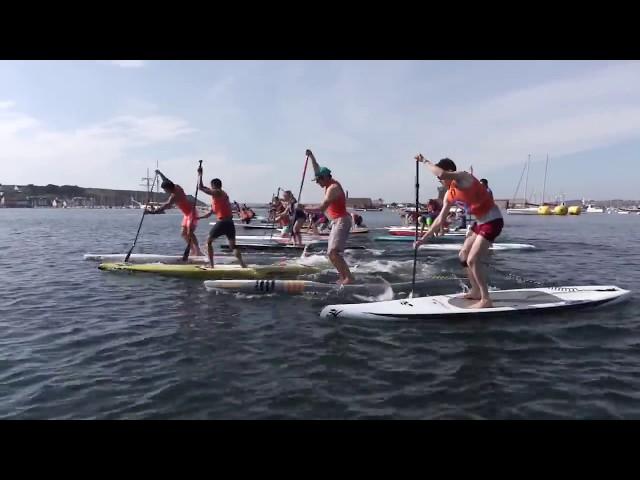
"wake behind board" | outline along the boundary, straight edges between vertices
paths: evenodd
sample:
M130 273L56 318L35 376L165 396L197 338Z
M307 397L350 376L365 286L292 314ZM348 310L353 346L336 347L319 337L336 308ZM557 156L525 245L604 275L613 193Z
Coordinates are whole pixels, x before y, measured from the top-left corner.
M103 263L97 268L108 271L120 271L144 273L151 273L166 276L190 278L205 280L210 279L258 279L276 277L294 277L305 274L317 273L321 270L315 267L296 265L252 265L247 268L243 268L238 265L217 265L212 269L205 266L195 265L141 264L136 265L120 263Z
M564 287L523 289L494 291L490 293L494 308L470 308L477 300L465 300L462 293L450 295L431 296L409 299L367 303L332 305L325 306L319 315L323 318L374 319L394 320L399 319L466 318L473 316L489 316L493 314L520 313L567 310L608 304L626 297L630 292L615 286L568 286Z
M494 251L505 251L512 250L516 251L521 250L534 250L536 246L528 244L506 243L495 243L488 249ZM459 251L463 245L462 243L458 243L454 244L424 244L419 246L419 250L426 250L435 252L440 251Z

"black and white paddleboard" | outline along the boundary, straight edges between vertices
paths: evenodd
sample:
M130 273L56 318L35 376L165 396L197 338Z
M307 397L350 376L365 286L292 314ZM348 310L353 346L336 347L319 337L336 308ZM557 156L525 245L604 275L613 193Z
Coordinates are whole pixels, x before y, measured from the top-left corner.
M462 318L470 316L489 316L493 314L520 313L547 310L565 310L609 304L628 296L630 292L615 286L566 286L562 287L502 290L490 292L494 308L470 308L478 300L467 300L462 298L463 294L442 295L390 301L336 305L327 305L319 315L324 318L368 319L419 319L442 318Z

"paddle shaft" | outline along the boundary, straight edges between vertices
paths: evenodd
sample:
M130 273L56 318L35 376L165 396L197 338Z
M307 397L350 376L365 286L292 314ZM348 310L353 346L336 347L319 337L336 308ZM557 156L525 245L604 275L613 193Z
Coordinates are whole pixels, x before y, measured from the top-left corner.
M415 240L418 241L419 215L419 162L416 161L415 185L416 201L416 205L415 209L416 213L416 217L415 222L416 222L415 231ZM413 271L412 276L412 287L410 295L412 299L414 290L416 273L417 257L418 248L414 247Z
M193 217L189 224L188 239L186 248L184 252L182 257L183 261L187 262L189 255L192 241L193 231ZM196 215L197 209L197 198L199 189L200 181L200 173L196 176L198 177L196 187L194 198L194 202L192 212L192 217ZM201 168L203 160L199 160L199 171Z
M143 221L147 212L148 202L144 207L143 212L137 231L134 241L126 256L125 255L124 263L128 262L129 259L137 242L138 237L140 232ZM151 192L152 192L158 177L156 173L148 195L150 197Z

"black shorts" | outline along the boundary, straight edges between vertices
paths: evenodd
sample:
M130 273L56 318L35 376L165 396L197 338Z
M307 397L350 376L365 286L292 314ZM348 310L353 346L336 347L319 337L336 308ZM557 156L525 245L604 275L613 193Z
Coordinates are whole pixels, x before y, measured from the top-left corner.
M235 241L236 234L235 227L234 223L232 219L222 220L217 221L215 225L211 229L209 234L209 238L213 240L221 236L226 236L228 240Z
M299 220L306 220L307 217L304 211L296 210L294 218L294 223Z

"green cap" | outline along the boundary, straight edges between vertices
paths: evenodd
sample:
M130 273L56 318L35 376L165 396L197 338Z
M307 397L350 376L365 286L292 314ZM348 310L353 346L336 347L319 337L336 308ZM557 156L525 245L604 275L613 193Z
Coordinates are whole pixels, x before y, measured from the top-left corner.
M322 177L330 176L331 174L331 170L326 167L320 167L317 174L316 174L315 178Z

